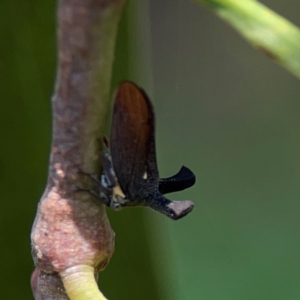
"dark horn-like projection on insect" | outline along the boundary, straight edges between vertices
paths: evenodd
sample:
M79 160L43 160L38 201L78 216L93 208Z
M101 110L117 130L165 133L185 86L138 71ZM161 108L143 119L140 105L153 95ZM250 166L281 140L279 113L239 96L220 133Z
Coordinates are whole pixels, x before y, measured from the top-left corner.
M157 165L155 147L155 124L153 107L148 97L144 91L131 82L126 81L120 84L116 92L112 118L110 141L105 142L110 151L104 152L102 156L104 172L101 176L101 181L102 189L106 191L106 198L105 203L112 208L117 209L128 206L147 206L162 213L175 220L183 217L191 211L195 205L190 200L180 201L173 201L169 200L163 196L164 194L182 190L192 186L195 182L195 176L191 170L183 166L177 174L168 178L160 179Z

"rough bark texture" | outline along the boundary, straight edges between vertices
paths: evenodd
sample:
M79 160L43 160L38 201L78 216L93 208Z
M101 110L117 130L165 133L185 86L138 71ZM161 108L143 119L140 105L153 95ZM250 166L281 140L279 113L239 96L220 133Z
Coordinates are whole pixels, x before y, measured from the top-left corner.
M43 288L43 296L35 299L55 299L50 294L54 290L53 286L57 285L57 290L61 290L61 280L56 274L78 265L87 265L93 267L96 272L104 268L108 262L114 250L114 233L109 224L104 206L90 197L87 193L77 191L78 187L87 184L88 180L84 176L78 175L80 171L95 174L99 172L99 161L100 146L99 139L103 134L104 123L109 103L109 88L114 52L114 46L118 23L125 0L60 0L58 6L58 53L59 57L55 91L52 101L53 107L53 135L48 183L39 205L31 236L33 257L37 270L32 277L33 285L39 291L39 282ZM45 280L49 285L48 291L45 291Z

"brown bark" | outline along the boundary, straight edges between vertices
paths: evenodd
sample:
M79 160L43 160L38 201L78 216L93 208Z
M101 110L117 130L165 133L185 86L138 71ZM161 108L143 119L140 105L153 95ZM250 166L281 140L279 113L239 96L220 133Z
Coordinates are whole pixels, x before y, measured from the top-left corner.
M53 111L53 130L51 154L47 187L40 201L36 217L31 234L33 258L38 271L34 273L32 279L36 294L41 293L40 287L43 286L43 295L35 299L69 299L67 298L56 298L51 295L57 283L57 289L61 289L61 282L57 274L77 265L87 265L93 267L96 272L104 268L108 262L114 250L114 233L109 224L104 206L90 197L89 193L77 192L77 188L87 183L87 179L79 175L80 171L95 174L99 172L99 161L100 146L98 140L103 134L104 122L109 104L109 87L114 54L114 48L117 26L125 0L60 0L58 4L58 68L54 95L52 99ZM46 288L45 280L48 280L49 288Z

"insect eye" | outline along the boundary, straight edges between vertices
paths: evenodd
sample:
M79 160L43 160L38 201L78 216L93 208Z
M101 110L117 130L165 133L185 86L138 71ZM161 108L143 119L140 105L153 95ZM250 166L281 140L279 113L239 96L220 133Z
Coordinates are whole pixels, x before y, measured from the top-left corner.
M111 183L108 178L105 174L106 173L102 173L100 179L100 180L102 187L107 188L105 189L110 188L112 187L111 184Z

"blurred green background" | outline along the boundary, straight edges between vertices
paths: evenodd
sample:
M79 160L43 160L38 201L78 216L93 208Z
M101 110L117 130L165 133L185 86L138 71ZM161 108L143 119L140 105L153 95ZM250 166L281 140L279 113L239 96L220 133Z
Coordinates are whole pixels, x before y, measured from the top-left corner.
M189 190L169 196L173 199L193 199L196 208L188 217L175 222L147 209L128 209L118 213L108 212L116 235L116 251L110 264L100 277L100 287L110 300L124 299L227 300L254 299L291 300L300 298L300 185L300 85L297 79L256 52L229 27L210 12L189 0L131 1L124 14L118 40L113 86L123 79L132 79L148 91L155 105L157 126L157 153L161 176L168 176L178 171L182 164L191 167L197 177L197 184ZM1 187L0 222L0 283L2 299L32 299L29 280L33 265L30 253L29 236L37 205L46 181L51 132L50 99L52 93L56 63L55 26L55 1L30 1L2 0L0 4L0 84L0 135L0 183ZM300 1L269 0L264 3L299 26Z

